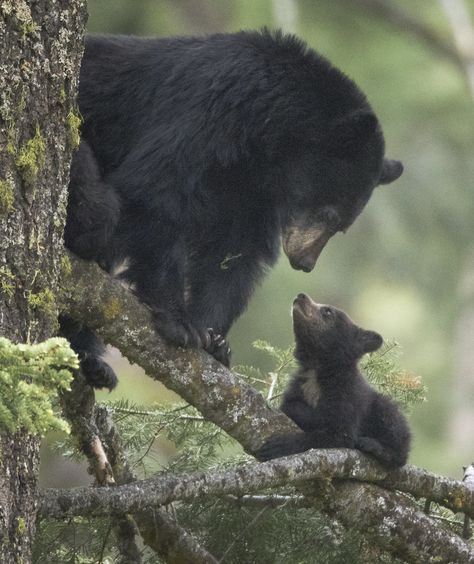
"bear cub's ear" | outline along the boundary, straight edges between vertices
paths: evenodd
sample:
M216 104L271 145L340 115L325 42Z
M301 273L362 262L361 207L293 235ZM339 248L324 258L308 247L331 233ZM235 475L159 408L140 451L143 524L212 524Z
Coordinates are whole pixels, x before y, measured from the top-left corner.
M360 343L363 354L376 351L381 347L383 343L383 339L380 334L373 331L365 330L360 330Z

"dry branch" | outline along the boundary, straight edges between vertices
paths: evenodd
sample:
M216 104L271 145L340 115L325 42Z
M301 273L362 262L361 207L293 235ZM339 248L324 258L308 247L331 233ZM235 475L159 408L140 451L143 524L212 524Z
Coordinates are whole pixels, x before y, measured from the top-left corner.
M136 523L144 542L169 564L180 564L184 562L193 562L193 564L216 564L216 560L204 547L199 544L195 538L179 525L165 509L157 508L150 508L134 515L134 520L129 517L121 517L121 522L127 519L125 532L131 537L132 526ZM102 406L95 406L95 421L112 467L114 475L118 484L126 484L135 482L136 478L128 461L118 432L106 408ZM127 544L133 546L133 539Z
M97 406L92 388L86 382L79 371L75 376L71 392L65 393L62 399L64 413L71 425L71 429L88 461L90 473L94 475L98 485L125 484L136 480L125 455L119 434L105 407ZM150 509L132 517L126 513L114 515L112 519L118 543L118 549L123 562L133 562L138 564L142 561L136 538L139 533L147 545L151 548L169 564L179 564L183 562L193 562L197 564L215 564L216 560L186 531L181 527L163 510Z

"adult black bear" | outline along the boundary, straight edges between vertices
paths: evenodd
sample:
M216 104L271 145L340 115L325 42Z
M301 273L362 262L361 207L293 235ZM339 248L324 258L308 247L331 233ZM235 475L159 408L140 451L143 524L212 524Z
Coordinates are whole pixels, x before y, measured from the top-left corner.
M78 255L95 259L110 272L122 263L121 275L154 312L159 334L177 345L204 347L223 362L228 362L225 337L233 321L242 313L258 280L277 259L281 239L292 266L309 273L324 246L333 233L347 230L368 201L375 186L396 180L402 172L401 163L384 159L384 141L380 126L363 93L345 75L295 37L264 31L214 35L202 38L149 39L119 36L88 36L80 75L79 106L83 119L82 142L73 167L65 238L67 246ZM91 336L79 326L63 320L63 329L84 359L83 341L90 345ZM101 378L114 378L112 373L90 377L99 386ZM93 360L97 367L97 342Z
M317 304L304 294L299 294L293 305L293 324L296 343L295 355L300 367L285 393L281 408L304 431L271 437L256 455L262 460L303 452L311 448L345 447L358 449L372 455L387 467L395 468L406 464L410 443L410 433L405 418L391 399L375 391L365 380L357 368L357 362L366 353L377 350L383 342L380 334L357 327L345 313L331 306Z

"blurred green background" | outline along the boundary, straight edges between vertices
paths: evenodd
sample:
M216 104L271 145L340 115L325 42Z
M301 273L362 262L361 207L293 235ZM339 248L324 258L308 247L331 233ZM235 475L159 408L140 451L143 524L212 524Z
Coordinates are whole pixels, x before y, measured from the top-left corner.
M365 92L384 126L388 157L403 160L406 173L393 185L377 188L366 210L347 234L334 236L311 275L292 271L284 255L253 297L247 311L235 325L230 335L234 364L245 363L265 367L266 359L250 345L255 339L264 339L282 348L292 343L290 304L296 293L306 291L318 302L331 303L347 311L361 325L378 331L386 338L402 344L401 367L421 376L429 388L427 401L410 416L414 439L411 463L460 478L463 466L474 458L474 101L464 69L456 57L454 34L441 2L430 0L380 2L360 0L89 0L89 31L161 36L213 33L266 26L295 32L354 79ZM118 360L120 384L112 397L127 396L138 402L171 401L172 394ZM474 1L464 2L474 17ZM388 13L379 7L389 5Z

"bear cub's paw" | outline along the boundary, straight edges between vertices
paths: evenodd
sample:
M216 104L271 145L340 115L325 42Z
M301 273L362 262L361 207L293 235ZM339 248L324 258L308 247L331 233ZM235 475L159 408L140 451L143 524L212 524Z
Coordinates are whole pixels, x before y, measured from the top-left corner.
M255 457L260 461L266 461L277 458L303 452L311 448L309 444L307 444L307 436L303 433L286 433L288 434L275 435L269 438L255 454Z

